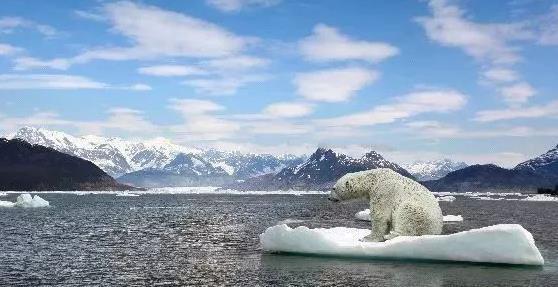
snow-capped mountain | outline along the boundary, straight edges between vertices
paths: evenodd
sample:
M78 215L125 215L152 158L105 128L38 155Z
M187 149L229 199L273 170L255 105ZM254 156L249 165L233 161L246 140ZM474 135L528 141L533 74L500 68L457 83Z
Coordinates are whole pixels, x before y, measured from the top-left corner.
M412 164L404 165L405 169L408 171L419 181L434 180L441 178L445 176L449 173L457 170L462 169L468 166L465 162L455 162L451 160L447 159L440 159L442 160L424 161L416 161Z
M231 184L229 188L245 190L271 190L278 189L282 190L291 189L326 189L331 187L337 179L348 173L378 168L389 168L405 176L412 178L412 175L403 168L394 163L388 161L376 152L372 151L359 158L353 158L341 153L337 153L330 149L319 148L304 162L298 165L284 168L275 175L265 175L250 179L244 182Z
M233 177L222 168L214 166L198 155L192 154L186 154L180 153L170 163L159 169L149 168L129 173L118 178L119 182L136 186L147 187L191 186L208 185L221 185L232 181Z
M87 136L77 137L61 132L39 128L27 127L22 127L12 137L22 139L30 143L50 147L58 151L88 160L95 164L113 177L123 175L123 174L148 168L160 169L169 163L180 153L192 153L197 154L202 151L198 149L185 147L173 144L163 139L156 139L144 142L128 141L117 138L109 138L94 136Z
M535 172L535 173L556 178L558 178L558 144L556 147L539 156L524 162L517 165L514 169L519 170L527 170Z
M32 144L47 146L59 151L91 161L113 177L118 177L143 170L149 170L152 174L155 169L167 173L172 166L176 167L175 163L185 159L182 154L186 154L194 162L200 161L210 169L223 171L230 177L240 180L268 173L275 173L288 166L298 164L303 161L304 157L289 155L277 156L266 154L259 154L243 153L236 151L221 151L213 149L204 150L176 145L164 139L157 139L143 142L135 141L129 141L118 138L109 138L94 136L88 136L76 137L62 132L49 130L41 128L25 127L18 130L12 137L22 139ZM178 174L186 174L184 171ZM200 171L201 177L204 172ZM156 180L153 176L152 180Z
M221 151L213 149L208 149L200 155L214 166L221 168L231 175L238 179L245 179L265 174L276 173L286 167L296 165L302 163L304 159L303 157L290 155L276 156L268 154L263 154L241 153L237 151Z

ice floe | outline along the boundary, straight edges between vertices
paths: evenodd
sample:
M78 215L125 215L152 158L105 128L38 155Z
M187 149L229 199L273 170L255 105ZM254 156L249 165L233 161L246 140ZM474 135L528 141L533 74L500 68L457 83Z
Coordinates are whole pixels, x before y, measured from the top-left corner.
M457 198L453 196L439 196L441 197L437 197L438 202L439 201L452 202Z
M460 215L444 215L443 217L443 221L446 222L461 222L463 221L463 217Z
M558 201L558 197L548 195L540 194L535 194L537 195L532 195L527 197L527 198L521 199L519 200L528 201Z
M15 202L4 201L0 201L0 207L19 207L28 208L43 207L47 207L49 206L49 202L37 195L33 196L27 193L25 193L18 196Z
M390 259L434 260L447 261L512 264L535 265L544 265L544 259L535 245L532 235L519 224L503 224L465 231L449 235L401 236L385 242L362 242L361 239L371 232L367 229L361 229L341 227L312 229L302 226L293 229L283 224L267 228L260 236L260 242L264 251L271 252L348 257Z
M139 194L126 192L120 192L115 194L117 195L115 196L120 197L136 197L140 196Z
M359 220L367 221L371 221L370 214L370 209L366 209L361 211L360 211L355 214L355 218Z
M359 220L367 221L371 221L370 214L370 209L366 209L361 211L360 211L355 214L355 218ZM443 221L446 222L458 222L463 221L463 217L460 215L447 215L443 216Z

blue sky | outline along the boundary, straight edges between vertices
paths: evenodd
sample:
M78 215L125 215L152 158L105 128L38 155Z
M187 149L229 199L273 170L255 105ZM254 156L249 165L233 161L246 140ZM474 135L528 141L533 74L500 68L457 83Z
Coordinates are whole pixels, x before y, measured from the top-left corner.
M505 166L511 166L527 158L541 153L558 143L558 72L558 2L521 0L501 1L292 1L282 0L96 1L30 1L4 0L0 17L0 133L8 134L25 125L38 126L78 134L92 134L137 139L163 137L183 145L275 153L308 153L318 146L328 146L355 155L373 149L399 162L446 157L471 163L493 162Z

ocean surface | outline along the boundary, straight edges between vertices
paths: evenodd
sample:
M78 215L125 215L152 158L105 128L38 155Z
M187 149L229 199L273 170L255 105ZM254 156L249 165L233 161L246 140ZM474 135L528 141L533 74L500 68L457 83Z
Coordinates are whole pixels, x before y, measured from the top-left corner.
M328 227L342 226L368 228L370 223L354 220L354 213L368 207L365 202L335 203L329 202L324 195L230 195L198 194L145 194L135 197L119 197L112 194L90 194L84 195L48 193L39 195L50 202L50 208L0 208L0 286L27 286L48 285L79 286L142 286L146 285L233 286L558 286L558 202L484 200L461 196L452 202L440 202L444 214L463 215L465 221L444 224L444 234L501 223L519 223L532 233L547 265L538 267L404 261L381 261L268 254L262 252L258 237L267 227L285 222L291 226ZM14 201L18 194L8 194L0 199Z

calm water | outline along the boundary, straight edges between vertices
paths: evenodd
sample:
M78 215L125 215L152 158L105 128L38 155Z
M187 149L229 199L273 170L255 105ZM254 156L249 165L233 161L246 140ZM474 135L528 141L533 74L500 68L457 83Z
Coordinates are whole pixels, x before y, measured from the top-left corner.
M386 286L558 286L558 202L483 201L460 197L452 203L440 202L445 214L463 214L465 222L444 225L444 232L448 233L500 223L520 223L532 233L547 263L543 268L416 262L359 260L263 254L259 246L258 235L268 227L284 220L304 220L293 224L317 227L349 226L367 228L369 224L353 220L354 213L367 207L364 203L335 204L318 195L293 196L273 195L262 196L218 195L144 195L137 197L118 197L111 195L44 194L40 196L51 202L51 208L32 209L0 208L0 286L71 285L164 285L313 286L363 285ZM0 199L14 201L18 194L11 194Z

